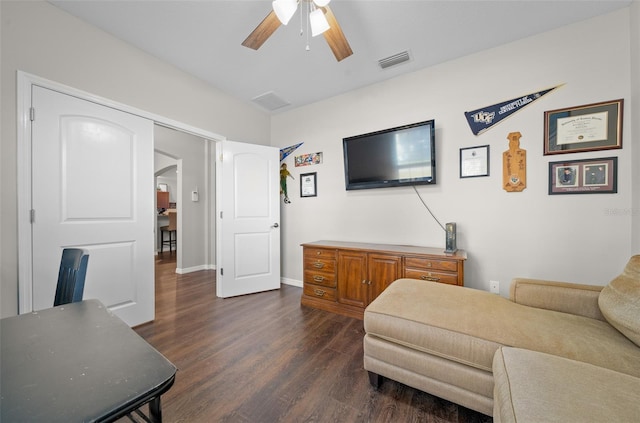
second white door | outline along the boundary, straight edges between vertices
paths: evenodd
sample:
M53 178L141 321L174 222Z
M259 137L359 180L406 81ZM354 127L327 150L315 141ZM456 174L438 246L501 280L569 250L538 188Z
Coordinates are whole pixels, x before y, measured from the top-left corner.
M218 272L216 288L218 297L229 297L280 288L280 239L279 170L279 150L274 147L227 141L217 143L217 156L220 160L217 167L218 227L220 232L218 236L217 261Z

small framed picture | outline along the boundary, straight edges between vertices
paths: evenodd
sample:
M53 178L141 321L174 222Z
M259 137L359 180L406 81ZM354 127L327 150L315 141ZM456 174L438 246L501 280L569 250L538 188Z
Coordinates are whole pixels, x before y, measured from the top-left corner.
M619 100L590 104L544 112L544 155L559 154L622 148L622 132L623 98Z
M311 173L300 174L300 197L313 197L317 196L317 187L316 172Z
M476 177L485 176L489 176L489 157L490 147L488 145L465 148L460 149L460 178Z
M606 193L617 193L617 157L606 157L608 158L591 159L556 162L549 162L549 195L558 194L583 194Z

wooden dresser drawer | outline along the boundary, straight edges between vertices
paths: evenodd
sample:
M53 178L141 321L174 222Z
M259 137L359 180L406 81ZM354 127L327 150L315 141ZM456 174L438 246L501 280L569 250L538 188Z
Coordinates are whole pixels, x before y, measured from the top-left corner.
M313 248L306 247L304 250L304 257L305 261L312 258L323 259L330 259L335 260L337 257L337 252L335 249Z
M304 269L304 284L308 283L330 287L336 287L336 277L335 273L329 273L312 270Z
M304 263L304 270L314 271L318 271L330 273L335 273L336 269L336 259L310 258L305 256Z
M456 272L458 265L456 261L448 260L441 260L422 257L405 257L405 268L414 268L428 270L438 270Z
M324 300L336 302L336 289L324 287L325 286L319 286L305 283L303 290L304 295L319 298Z
M450 284L454 285L458 285L458 275L454 274L439 272L434 272L417 269L405 268L405 277L412 279L418 279L435 282Z

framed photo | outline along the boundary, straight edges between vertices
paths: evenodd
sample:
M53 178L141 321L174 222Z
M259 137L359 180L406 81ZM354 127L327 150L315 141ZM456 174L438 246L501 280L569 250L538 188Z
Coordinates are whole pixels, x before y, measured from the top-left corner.
M300 174L300 197L313 197L317 196L317 187L316 172L311 173Z
M606 193L617 193L617 157L602 158L557 162L549 162L549 195L558 194L583 194Z
M623 99L610 101L544 112L544 155L559 154L622 148L622 133Z
M489 176L489 157L490 147L488 145L465 148L460 149L460 178L476 177L485 176Z

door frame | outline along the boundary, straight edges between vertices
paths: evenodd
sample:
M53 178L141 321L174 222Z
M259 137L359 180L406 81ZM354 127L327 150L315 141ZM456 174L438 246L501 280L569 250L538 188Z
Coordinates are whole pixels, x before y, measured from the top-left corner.
M156 124L191 134L209 140L208 147L215 151L213 144L226 139L224 136L202 129L153 113L86 92L69 86L18 70L17 75L17 138L18 238L18 315L32 311L32 260L31 213L32 181L31 156L32 152L31 143L31 92L34 85L125 112L151 120ZM206 214L210 218L205 221L205 230L211 234L211 228L215 228L215 217L209 206L215 207L215 202L208 202ZM211 257L211 253L207 250L206 257ZM210 194L214 187L209 187ZM206 243L205 248L212 244Z

